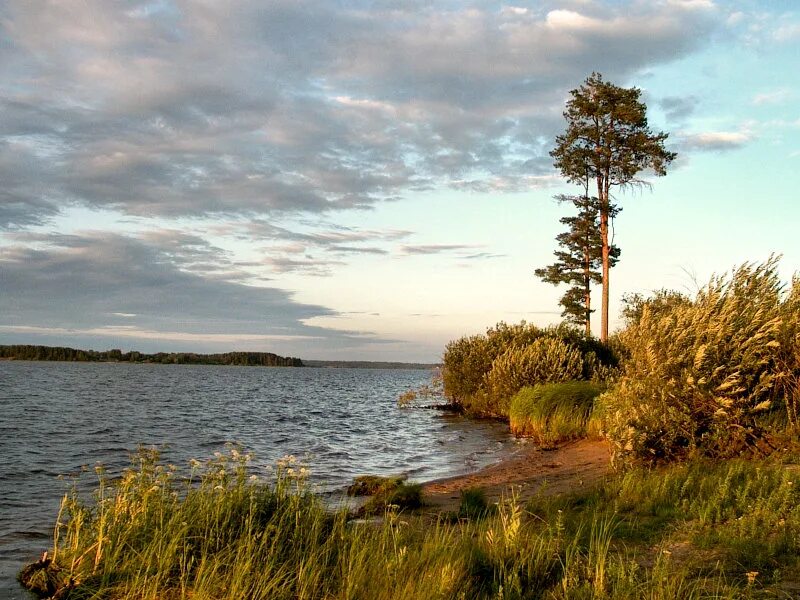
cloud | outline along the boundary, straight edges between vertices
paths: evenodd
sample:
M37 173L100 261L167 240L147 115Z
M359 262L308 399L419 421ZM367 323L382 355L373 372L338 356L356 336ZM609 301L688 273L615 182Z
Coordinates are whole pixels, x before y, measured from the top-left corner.
M690 150L713 151L722 151L735 150L741 148L753 140L754 136L750 132L742 131L735 132L727 131L719 131L717 132L706 132L690 134L685 134L679 137L682 146Z
M442 2L404 4L355 2L345 5L318 0L277 0L273 2L195 3L176 0L122 4L88 0L77 6L11 0L0 7L3 42L0 53L0 178L3 182L0 228L24 228L44 223L69 206L101 207L145 217L269 217L361 209L439 186L518 191L553 173L547 145L562 128L561 106L567 92L595 68L620 83L645 67L678 59L701 47L720 25L710 2L612 3L572 3L549 12L489 3L478 7Z
M336 316L335 312L325 307L297 302L290 292L273 287L255 286L203 276L182 268L196 259L190 248L188 256L170 252L179 235L173 238L162 232L140 238L104 232L87 232L75 235L10 234L11 244L0 247L0 325L8 332L32 331L50 335L101 335L158 340L206 340L210 345L224 340L281 339L285 337L320 339L320 348L382 341L372 336L355 332L344 332L304 324L307 320L322 316ZM200 255L217 252L206 244L198 244Z
M800 23L794 22L786 22L777 27L774 32L774 38L779 42L791 42L800 39Z
M362 254L385 255L389 253L389 251L385 249L376 247L343 246L342 246L336 246L331 249L334 253L348 254Z
M459 257L464 260L485 260L498 258L502 258L508 255L503 254L499 254L487 252L478 252L471 254L466 254Z
M752 102L755 106L766 105L780 104L784 103L791 98L791 92L785 89L781 89L770 92L766 92L757 94L753 97Z
M429 255L447 253L458 251L472 251L481 246L469 244L447 244L442 243L438 244L404 245L400 247L401 254L410 255Z
M664 112L668 120L672 122L682 122L693 114L701 100L696 95L689 95L687 96L671 96L662 98L658 103L660 107Z
M307 256L300 258L295 258L288 256L271 256L264 259L261 263L267 266L272 270L278 273L298 272L314 276L327 276L331 275L331 267L344 265L344 261L320 258L316 258L312 256Z

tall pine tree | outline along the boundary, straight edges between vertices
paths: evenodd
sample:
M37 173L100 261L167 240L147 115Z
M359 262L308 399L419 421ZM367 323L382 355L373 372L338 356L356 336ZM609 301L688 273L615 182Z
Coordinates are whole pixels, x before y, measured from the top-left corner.
M589 178L596 181L600 218L599 226L602 244L602 280L601 341L607 341L609 330L609 270L612 258L609 240L609 224L615 205L612 201L611 191L615 186L621 188L645 184L638 176L644 170L659 176L666 175L666 167L677 157L674 152L666 150L665 144L668 134L662 132L654 133L649 129L645 105L640 99L642 91L637 88L622 88L605 81L599 73L593 73L580 87L571 91L564 115L567 122L567 131L556 138L556 148L550 153L554 160L554 165L568 181L582 184Z

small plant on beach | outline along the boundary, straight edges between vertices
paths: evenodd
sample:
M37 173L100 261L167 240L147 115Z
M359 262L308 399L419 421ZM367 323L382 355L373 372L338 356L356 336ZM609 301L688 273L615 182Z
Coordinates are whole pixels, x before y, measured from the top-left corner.
M595 383L584 381L572 381L562 383L544 384L523 388L512 399L509 415L511 430L515 435L533 438L540 446L548 448L560 442L583 437L587 434L587 426L596 397L603 391L603 387Z
M367 513L373 513L382 511L388 508L393 508L397 510L411 510L419 508L423 505L422 488L421 484L409 483L401 480L392 485L384 485L378 488L367 502L364 508Z
M492 513L494 507L488 504L485 491L481 488L472 487L461 490L460 495L460 503L458 513L458 518L473 519L480 519L485 517Z
M432 402L441 402L443 395L443 382L440 368L437 368L432 371L430 383L422 385L415 389L410 389L400 394L397 401L399 407L404 408L414 406L418 400L426 402L429 408ZM440 404L435 406L444 406Z
M403 483L405 479L404 477L387 477L375 475L362 475L354 478L353 483L347 489L347 495L352 496L368 496L376 494L380 492L394 489Z

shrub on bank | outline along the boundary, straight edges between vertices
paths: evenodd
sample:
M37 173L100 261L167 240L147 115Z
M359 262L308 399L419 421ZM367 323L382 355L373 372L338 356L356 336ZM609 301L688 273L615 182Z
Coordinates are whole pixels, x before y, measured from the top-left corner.
M564 324L554 327L540 328L523 322L516 325L501 323L487 330L486 334L466 337L450 342L445 349L442 373L445 395L450 402L475 415L507 417L511 397L523 386L576 379L605 381L616 374L617 354L608 346L572 327Z
M619 336L627 351L623 374L615 387L601 398L604 430L613 443L616 461L655 463L698 454L716 457L732 456L747 450L768 445L768 436L759 422L762 414L781 410L786 422L796 427L800 371L800 286L795 278L788 295L777 274L777 260L773 258L762 264L744 264L727 277L715 277L691 299L676 293L661 292L649 299L635 298L625 313L630 322Z
M584 437L587 432L587 425L595 399L604 389L600 384L585 381L571 381L563 383L543 384L521 389L512 399L509 414L511 430L514 435L532 437L539 446L550 447L560 442Z
M493 362L491 370L486 374L484 385L497 412L501 415L507 416L512 396L524 386L539 383L562 382L580 378L583 373L583 363L580 351L559 339L543 337L524 347L511 347Z
M398 480L388 483L377 488L364 507L366 513L377 513L385 511L387 509L398 510L415 509L419 508L423 505L422 488L421 484L413 483L408 483L402 480Z

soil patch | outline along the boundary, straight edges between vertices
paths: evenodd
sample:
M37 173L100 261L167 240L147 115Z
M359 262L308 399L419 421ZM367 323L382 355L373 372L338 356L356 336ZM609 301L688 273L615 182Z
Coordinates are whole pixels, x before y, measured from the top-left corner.
M522 502L538 494L556 494L575 491L585 486L592 486L611 473L609 443L601 440L578 440L551 450L542 450L533 446L524 448L504 461L484 468L474 473L431 481L423 485L423 496L427 512L458 512L461 491L468 488L483 488L488 502L496 502L509 495L513 486L518 492Z

